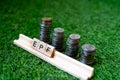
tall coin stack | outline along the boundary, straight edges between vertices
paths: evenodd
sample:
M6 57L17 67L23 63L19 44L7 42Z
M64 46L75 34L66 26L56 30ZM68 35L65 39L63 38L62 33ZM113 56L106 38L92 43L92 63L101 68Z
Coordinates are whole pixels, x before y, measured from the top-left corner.
M46 42L46 43L50 43L50 28L52 24L52 18L42 18L42 20L40 26L40 40Z
M80 61L85 64L90 65L92 65L94 62L94 55L96 51L96 49L94 45L88 44L86 44L82 46L81 58Z
M71 34L68 39L66 43L67 44L66 53L65 54L73 58L77 58L78 55L79 45L80 47L79 43L80 39L80 35L78 34Z
M57 49L55 50L62 51L63 50L64 40L64 29L62 28L55 28L53 33L52 40L52 46L53 46Z

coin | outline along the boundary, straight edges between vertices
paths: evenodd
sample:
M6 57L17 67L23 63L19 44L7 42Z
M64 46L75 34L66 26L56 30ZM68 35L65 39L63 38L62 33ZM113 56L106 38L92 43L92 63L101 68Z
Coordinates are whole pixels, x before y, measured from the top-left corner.
M67 40L66 45L67 45L65 54L73 58L76 58L78 56L79 46L80 46L79 43L80 39L80 35L78 34L71 34Z
M40 26L40 35L39 33L40 37L40 41L41 40L47 43L50 43L50 28L52 24L52 18L48 18L44 17L46 18L42 18Z
M64 30L65 29L61 28L57 27L59 28L55 28L52 36L52 46L54 46L56 50L61 51L63 50L64 38Z
M85 64L90 65L92 65L94 62L94 57L96 50L95 46L90 44L85 44L82 46L81 57L80 61Z

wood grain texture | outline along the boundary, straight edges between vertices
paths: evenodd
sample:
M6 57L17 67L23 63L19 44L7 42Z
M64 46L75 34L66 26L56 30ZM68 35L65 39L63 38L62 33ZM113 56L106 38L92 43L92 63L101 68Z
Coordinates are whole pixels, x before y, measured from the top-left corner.
M60 69L76 77L81 79L82 80L87 80L93 76L94 68L93 68L78 61L59 52L57 51L53 52L55 53L53 58L47 56L34 49L31 44L33 43L33 39L30 38L22 34L21 35L20 33L19 38L18 40L14 40L14 44L15 44L20 47L31 53L40 58L55 66Z

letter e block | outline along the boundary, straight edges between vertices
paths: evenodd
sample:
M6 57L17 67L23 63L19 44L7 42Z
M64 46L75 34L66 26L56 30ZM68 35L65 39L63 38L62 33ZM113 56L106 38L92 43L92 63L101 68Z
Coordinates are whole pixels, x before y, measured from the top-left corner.
M37 48L39 45L39 41L38 40L34 38L33 41L32 46L34 49L38 49Z

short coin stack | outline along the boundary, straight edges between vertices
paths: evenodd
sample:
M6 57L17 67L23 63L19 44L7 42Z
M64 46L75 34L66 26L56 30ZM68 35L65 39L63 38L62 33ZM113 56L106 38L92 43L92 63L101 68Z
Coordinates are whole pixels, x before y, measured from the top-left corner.
M56 50L61 51L63 50L64 40L64 29L62 28L55 28L53 33L52 40L52 46L54 46Z
M86 44L82 46L81 58L80 61L85 64L90 65L92 65L94 62L94 55L96 51L96 49L94 45L88 44Z
M80 35L76 34L71 34L68 39L66 45L67 43L66 53L65 54L73 58L77 58L78 54L79 47Z
M42 18L42 21L40 25L40 40L46 42L46 43L50 43L50 28L52 24L52 19L50 18Z

